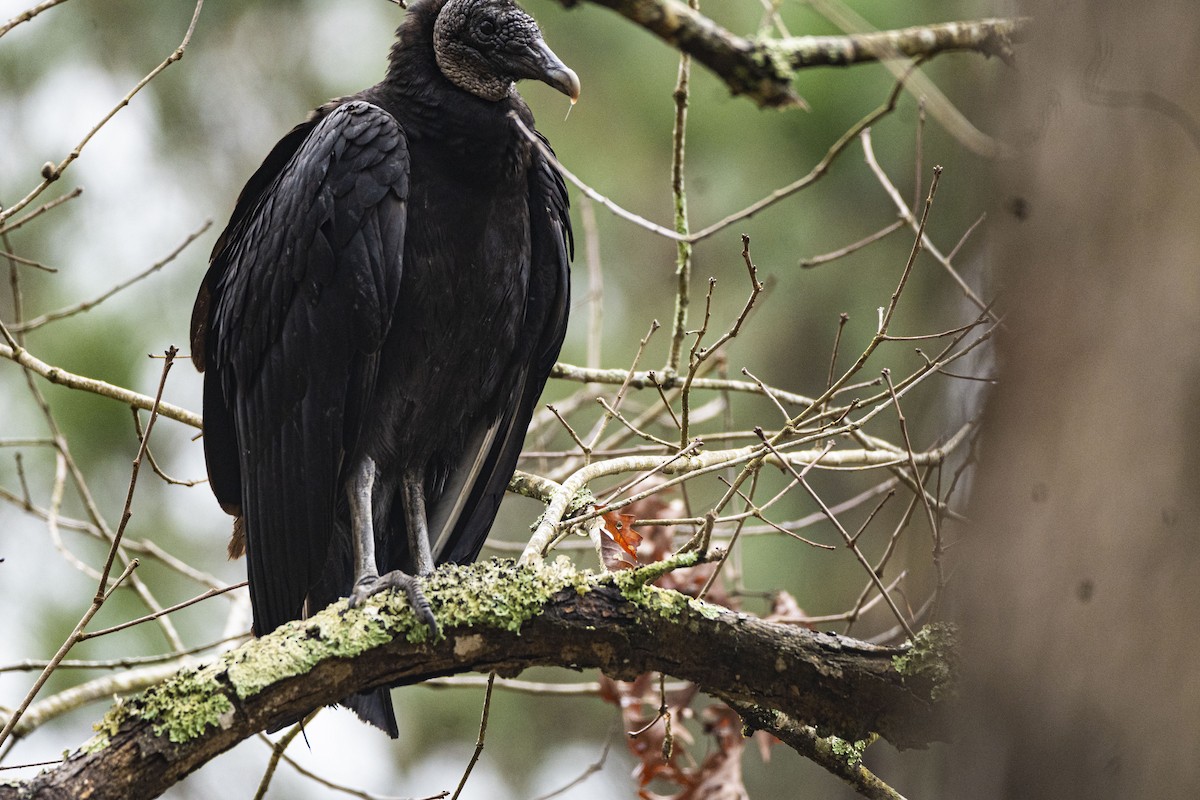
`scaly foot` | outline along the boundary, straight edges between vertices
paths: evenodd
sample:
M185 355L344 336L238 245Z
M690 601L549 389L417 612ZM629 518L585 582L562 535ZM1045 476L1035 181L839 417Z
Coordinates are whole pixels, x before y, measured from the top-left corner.
M358 581L348 599L350 608L354 608L363 603L370 597L390 589L402 589L405 593L409 603L419 620L425 624L436 637L440 631L430 605L421 590L417 578L401 571L395 570L381 576L369 575L365 576Z

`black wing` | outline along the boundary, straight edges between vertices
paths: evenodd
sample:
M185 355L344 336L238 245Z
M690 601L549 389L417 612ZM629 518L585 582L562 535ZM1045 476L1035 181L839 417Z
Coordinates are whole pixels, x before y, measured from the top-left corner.
M531 233L531 266L525 320L516 352L531 354L526 370L517 382L514 401L505 411L479 458L478 478L471 485L451 530L434 546L437 562L469 563L475 560L486 539L507 486L515 470L533 412L561 348L566 332L570 299L569 268L574 249L567 191L560 172L535 149L529 175L528 203ZM437 536L437 526L431 523L431 535ZM549 148L549 142L538 132L539 139ZM450 494L445 502L455 501Z
M193 347L207 368L204 403L206 456L214 490L225 509L240 513L245 525L250 587L256 630L260 634L302 614L306 595L320 575L330 550L343 459L356 440L364 409L373 392L379 351L386 337L399 289L406 219L409 167L407 141L395 118L376 106L355 100L339 106L286 136L245 189L229 227L220 238L193 317Z

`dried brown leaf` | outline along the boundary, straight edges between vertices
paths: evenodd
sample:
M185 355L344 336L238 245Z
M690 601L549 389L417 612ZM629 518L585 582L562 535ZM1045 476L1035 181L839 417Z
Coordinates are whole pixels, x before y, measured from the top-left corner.
M601 544L601 555L607 568L612 571L635 568L639 565L637 549L643 538L631 523L638 517L627 513L609 512L602 515L604 535Z

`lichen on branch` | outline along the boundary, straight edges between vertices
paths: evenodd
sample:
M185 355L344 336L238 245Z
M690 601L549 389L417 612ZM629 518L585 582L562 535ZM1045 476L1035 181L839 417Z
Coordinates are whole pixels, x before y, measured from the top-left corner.
M824 736L836 735L853 742L875 733L899 746L920 746L940 736L928 671L902 676L894 662L908 647L878 647L844 637L768 622L649 585L634 572L621 576L577 571L564 557L532 568L501 559L469 566L445 565L424 583L442 631L435 641L411 612L402 594L385 593L352 610L341 602L210 661L184 669L139 696L121 701L96 725L97 735L58 766L20 784L0 785L0 798L86 796L91 798L154 797L208 760L261 730L288 723L360 689L417 683L431 676L474 671L514 674L529 666L595 667L618 679L653 670L691 681L716 698L806 721Z

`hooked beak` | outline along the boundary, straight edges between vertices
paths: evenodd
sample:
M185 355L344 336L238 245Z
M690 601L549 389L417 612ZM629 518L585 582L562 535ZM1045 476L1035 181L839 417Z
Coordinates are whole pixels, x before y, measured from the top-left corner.
M529 71L524 77L539 80L568 96L573 104L578 100L581 89L579 78L575 72L565 65L545 43L540 39L527 51L528 61L523 66L529 67Z

